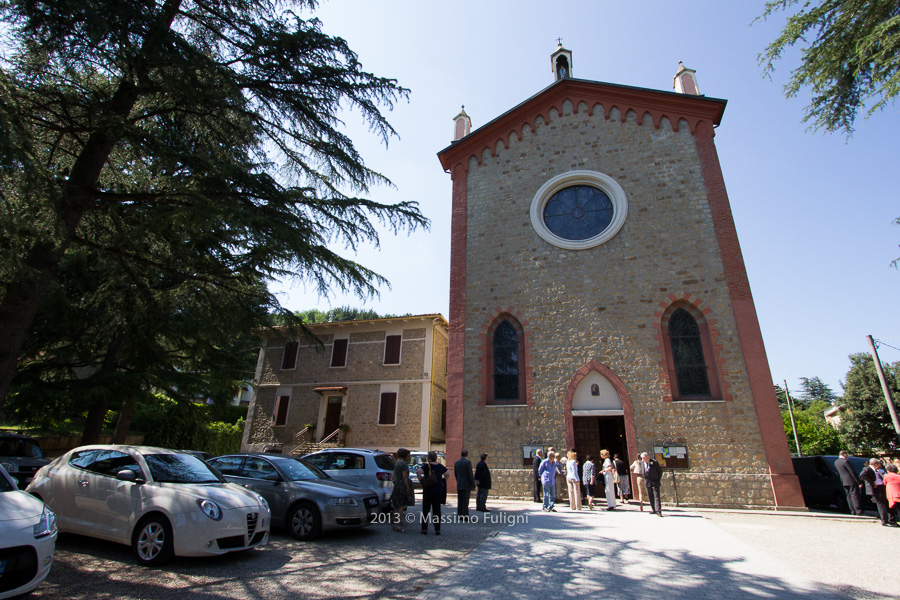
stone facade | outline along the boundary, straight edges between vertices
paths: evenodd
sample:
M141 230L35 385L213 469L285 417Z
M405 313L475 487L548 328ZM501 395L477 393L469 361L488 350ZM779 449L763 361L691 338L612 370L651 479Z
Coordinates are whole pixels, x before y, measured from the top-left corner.
M260 332L262 339L254 392L250 405L242 446L244 451L259 451L267 447L280 446L286 453L295 450L303 442L320 440L332 433L329 428L344 425L350 429L337 435L344 446L397 450L398 446L417 450L442 449L445 436L440 411L446 397L447 322L439 315L421 316L309 325L313 338L292 334L285 329ZM380 403L384 392L396 393L396 416L393 424L379 424ZM386 336L399 336L401 349L399 364L385 364ZM331 367L335 340L347 339L346 365ZM284 425L273 423L278 396L289 397ZM297 344L296 364L283 368L287 343ZM340 403L340 418L336 421L328 421L328 402ZM312 422L314 430L300 435Z
M629 464L639 451L674 445L687 447L689 468L665 472L664 499L689 505L803 506L784 438L762 342L712 140L712 128L720 120L725 101L576 80L563 80L439 153L454 182L451 280L448 463L465 447L474 455L487 451L496 474L493 495L531 496L530 467L523 465L523 445L574 446L572 396L580 381L591 372L601 373L617 392L626 440L621 444ZM598 172L618 182L627 197L627 219L616 235L598 246L576 250L560 248L539 237L529 216L537 192L551 178L575 171ZM681 306L692 313L705 332L707 359L716 389L708 400L679 401L667 364L666 316ZM491 367L486 349L492 344L492 325L502 318L515 322L524 341L519 359L526 394L517 404L493 406L483 398L491 393Z

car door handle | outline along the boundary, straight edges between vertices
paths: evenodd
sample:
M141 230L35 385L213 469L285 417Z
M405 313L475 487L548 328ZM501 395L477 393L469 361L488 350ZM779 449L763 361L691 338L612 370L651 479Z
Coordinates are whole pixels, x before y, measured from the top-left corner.
M89 481L85 480L78 480L78 484L82 487L86 487L89 485Z

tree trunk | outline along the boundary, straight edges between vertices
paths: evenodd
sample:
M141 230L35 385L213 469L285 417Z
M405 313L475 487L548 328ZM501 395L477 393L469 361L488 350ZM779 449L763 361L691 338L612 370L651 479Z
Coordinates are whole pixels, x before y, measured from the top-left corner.
M136 395L128 395L124 401L120 412L112 442L114 444L124 444L127 437L130 425L136 406Z
M102 430L109 403L109 396L102 391L101 394L94 402L90 408L86 419L81 442L81 445L95 444L100 443L100 437Z

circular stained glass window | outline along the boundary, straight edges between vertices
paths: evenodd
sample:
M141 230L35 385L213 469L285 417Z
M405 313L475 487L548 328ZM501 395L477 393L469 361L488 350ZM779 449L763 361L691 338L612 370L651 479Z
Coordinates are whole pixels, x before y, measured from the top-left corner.
M586 185L575 185L558 191L547 200L543 212L543 219L547 229L560 238L573 241L588 240L598 235L608 228L613 219L614 209L613 204L608 195L598 188Z
M612 239L623 228L628 212L628 203L624 190L613 178L600 172L587 170L575 170L556 175L542 185L534 195L530 209L531 224L539 237L554 246L569 250L584 250L598 246Z

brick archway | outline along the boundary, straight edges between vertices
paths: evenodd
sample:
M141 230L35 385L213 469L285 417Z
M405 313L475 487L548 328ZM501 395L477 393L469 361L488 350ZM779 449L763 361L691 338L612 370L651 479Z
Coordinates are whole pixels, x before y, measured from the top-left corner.
M632 401L623 383L610 368L596 360L591 360L577 371L570 380L567 386L564 401L564 409L566 440L566 448L573 447L575 438L572 411L572 405L575 392L579 384L590 372L595 371L607 379L613 386L620 398L622 405L627 442L627 450L626 465L630 463L638 453L638 447L634 422L634 415Z

